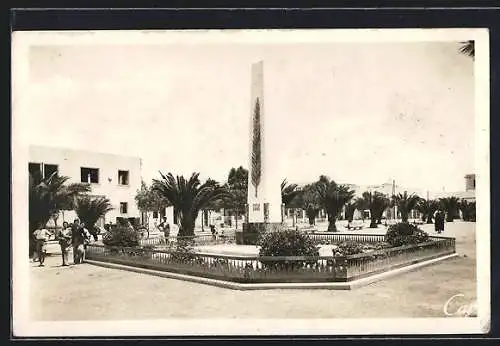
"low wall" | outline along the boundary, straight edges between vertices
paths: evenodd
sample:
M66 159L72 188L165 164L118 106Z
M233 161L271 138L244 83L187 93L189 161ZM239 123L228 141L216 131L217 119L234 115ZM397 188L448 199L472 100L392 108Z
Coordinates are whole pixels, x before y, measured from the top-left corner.
M113 248L95 244L88 245L86 259L162 271L242 283L275 283L336 282L346 282L398 268L449 255L455 253L455 238L431 237L428 242L416 245L405 246L385 249L347 256L306 257L302 256L273 257L218 255L203 254L144 248Z

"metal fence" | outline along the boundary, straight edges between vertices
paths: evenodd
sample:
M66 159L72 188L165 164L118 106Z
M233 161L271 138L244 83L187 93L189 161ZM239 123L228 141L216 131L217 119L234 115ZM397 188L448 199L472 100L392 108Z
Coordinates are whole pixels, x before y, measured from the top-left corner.
M429 241L421 244L384 249L355 255L335 257L331 256L319 257L306 257L302 256L280 257L275 256L269 257L220 255L168 250L162 250L151 248L126 248L108 247L96 244L88 245L86 259L102 261L157 270L244 283L281 282L343 282L404 266L447 255L455 252L455 238L431 237Z
M139 240L139 245L142 246L173 245L181 242L185 242L190 244L194 246L209 245L214 245L231 243L235 243L235 234L228 235L219 235L215 236L211 235L180 236L172 236L167 238L167 240L164 236L153 238L143 239Z
M236 237L234 233L227 235L200 235L180 237L176 236L170 236L167 240L162 236L154 238L142 239L138 242L142 246L151 246L171 244L175 244L181 241L189 242L193 245L207 245L230 244L236 243ZM308 233L308 235L316 245L321 245L334 244L345 241L351 240L363 243L377 243L385 241L385 235L353 233L314 233Z
M313 240L315 244L321 245L328 244L334 244L350 240L359 242L364 243L377 243L385 241L385 235L375 234L349 233L311 233L307 235Z

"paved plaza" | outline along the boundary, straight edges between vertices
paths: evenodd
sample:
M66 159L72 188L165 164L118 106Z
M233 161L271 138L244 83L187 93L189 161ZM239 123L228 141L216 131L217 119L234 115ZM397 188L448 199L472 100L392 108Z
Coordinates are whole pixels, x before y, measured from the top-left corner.
M455 237L458 257L433 265L349 291L325 290L277 290L239 291L188 282L84 264L79 266L61 267L60 256L52 256L47 259L46 267L41 268L35 263L31 263L31 317L35 320L113 320L191 318L343 318L443 317L443 306L450 297L461 292L469 299L476 299L476 288L475 223L456 222L446 224L445 235ZM434 235L433 225L422 225L425 230Z

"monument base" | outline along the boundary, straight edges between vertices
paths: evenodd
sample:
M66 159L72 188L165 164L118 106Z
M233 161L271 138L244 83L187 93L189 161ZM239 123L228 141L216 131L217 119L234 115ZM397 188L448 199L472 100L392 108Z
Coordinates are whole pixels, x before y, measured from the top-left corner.
M236 244L241 245L256 245L259 235L265 232L270 232L283 229L286 226L280 222L266 223L262 222L260 223L243 223L243 227L242 232L236 232Z

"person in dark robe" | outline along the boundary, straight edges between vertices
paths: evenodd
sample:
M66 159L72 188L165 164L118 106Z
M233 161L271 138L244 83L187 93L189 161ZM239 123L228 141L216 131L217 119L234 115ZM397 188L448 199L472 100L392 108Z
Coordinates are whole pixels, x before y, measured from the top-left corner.
M438 233L439 233L439 210L435 212L434 217L434 224L435 232Z
M435 215L434 219L435 227L435 232L438 233L442 233L444 230L444 215L441 210L438 210Z
M445 213L441 211L440 214L439 227L440 233L444 232L445 217Z

